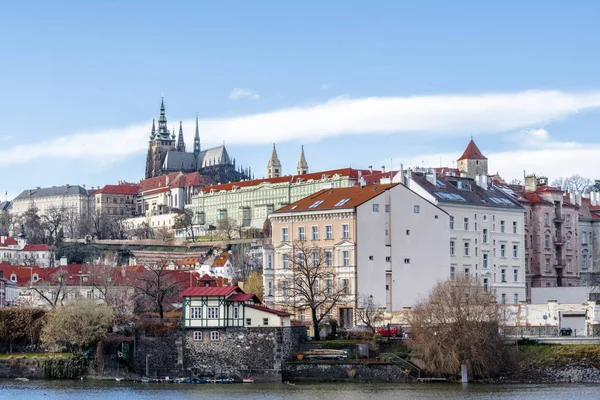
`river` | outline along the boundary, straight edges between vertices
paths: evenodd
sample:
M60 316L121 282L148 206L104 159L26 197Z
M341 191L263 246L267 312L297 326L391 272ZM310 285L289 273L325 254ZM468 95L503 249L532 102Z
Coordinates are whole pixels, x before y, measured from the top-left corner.
M212 384L195 385L189 384L147 384L107 381L37 381L21 382L10 380L0 380L0 399L7 400L43 399L48 400L114 400L161 399L174 400L205 399L239 400L241 398L250 400L315 399L333 400L337 399L352 400L431 399L440 400L467 399L471 400L480 399L523 400L542 399L547 400L557 399L597 400L600 392L600 385L527 385L437 384L386 384L348 383L297 383L293 386L281 383L258 384L232 384L228 385Z

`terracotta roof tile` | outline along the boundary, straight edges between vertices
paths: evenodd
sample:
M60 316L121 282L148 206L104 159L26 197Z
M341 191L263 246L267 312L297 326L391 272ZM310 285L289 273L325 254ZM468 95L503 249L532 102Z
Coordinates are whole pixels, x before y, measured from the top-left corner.
M49 251L49 245L45 244L28 244L24 246L23 251Z
M188 288L181 293L180 297L188 297L211 296L224 296L226 297L234 293L244 293L239 287L235 286L209 287L204 287L192 287Z
M487 159L481 152L473 140L474 139L471 139L468 145L463 154L458 160L458 161L466 159L484 160L488 160Z
M102 188L97 191L96 190L96 194L100 194L129 195L136 195L140 187L139 185L129 184L123 184L121 185L106 185Z

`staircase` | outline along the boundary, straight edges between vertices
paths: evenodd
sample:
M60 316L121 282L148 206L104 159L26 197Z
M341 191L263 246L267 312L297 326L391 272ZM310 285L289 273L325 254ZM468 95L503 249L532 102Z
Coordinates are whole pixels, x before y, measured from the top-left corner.
M409 370L411 375L415 376L416 375L419 380L421 371L417 366L406 360L392 353L380 353L380 360L388 360L394 364L397 365L406 370L407 369Z

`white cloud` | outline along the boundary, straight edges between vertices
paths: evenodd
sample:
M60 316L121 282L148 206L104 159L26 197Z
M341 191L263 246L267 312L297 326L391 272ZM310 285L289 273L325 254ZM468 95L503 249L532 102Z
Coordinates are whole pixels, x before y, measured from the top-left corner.
M325 83L321 85L321 89L325 90L329 90L330 89L332 85L329 83Z
M512 93L444 96L338 98L322 103L283 109L257 114L206 119L200 121L201 141L206 146L219 144L223 141L235 144L260 144L302 139L315 141L325 138L353 134L462 135L505 132L539 126L584 110L600 107L600 92L574 93L555 91L528 91ZM0 148L0 165L9 165L23 163L38 159L54 159L59 158L80 159L92 162L104 162L146 151L151 123L147 122L123 128L92 132L83 132L35 143ZM195 121L191 119L183 122L187 144L192 143ZM532 137L543 138L543 134L537 132Z
M523 181L524 171L528 174L533 173L539 176L546 176L552 179L562 176L577 174L593 179L598 179L598 159L600 152L600 144L593 144L555 141L551 139L548 133L545 129L521 131L521 136L526 140L519 146L510 150L492 152L480 147L483 153L488 159L490 175L497 172L507 181L517 178ZM427 154L417 156L397 157L393 158L393 165L395 169L399 169L401 162L405 168L417 166L436 167L440 166L440 158L443 166L454 166L453 162L459 158L465 148L457 148L456 152ZM534 143L529 140L531 135L540 136L544 139ZM389 163L384 163L389 167Z
M229 95L229 99L234 100L242 99L243 98L248 98L254 100L258 100L260 97L260 95L248 89L238 88L233 88Z

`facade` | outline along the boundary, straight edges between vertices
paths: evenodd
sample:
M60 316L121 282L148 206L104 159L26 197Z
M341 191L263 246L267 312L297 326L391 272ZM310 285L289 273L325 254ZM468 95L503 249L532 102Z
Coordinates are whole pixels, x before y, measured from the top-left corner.
M271 215L273 234L272 246L265 246L263 258L265 262L263 272L265 301L269 304L288 305L297 299L290 298L291 288L296 282L292 258L297 257L298 248L308 246L309 251L317 251L325 256L324 267L329 277L323 282L317 282L318 290L341 291L342 295L339 303L331 310L330 317L336 318L342 328L356 325L356 311L360 299L372 297L373 302L388 311L397 311L413 306L420 297L426 295L436 282L447 277L449 257L447 253L426 250L447 243L448 234L444 227L448 222L448 216L440 209L404 186L392 184L361 186L323 190L280 209ZM310 321L310 310L296 311L295 319Z
M47 244L27 244L25 238L20 238L16 239L5 236L0 236L0 262L5 262L16 265L35 265L44 268L52 267L54 265L53 252Z
M197 116L193 151L187 153L183 135L182 123L180 122L178 142L176 142L174 129L171 133L167 127L167 121L165 110L164 101L161 101L160 114L158 121L158 128L156 128L154 120L152 125L147 156L145 178L148 179L176 172L190 173L197 172L208 176L216 182L238 181L250 178L252 172L248 169L236 168L235 159L230 158L224 145L204 150L201 150L198 122Z
M580 253L581 259L580 268L581 280L582 284L594 286L598 284L598 278L600 271L600 192L591 192L588 198L580 198L579 220Z
M219 254L215 257L210 257L205 260L202 265L199 269L199 273L202 275L207 274L211 276L228 279L229 280L233 279L235 272L233 266L232 259L233 255L226 251Z
M55 208L56 209L64 208L83 219L89 219L94 211L94 197L89 195L88 191L84 187L77 185L65 185L65 186L42 188L30 189L24 191L13 200L12 213L18 216L28 210L31 204L35 205L39 210L39 215L45 215L49 209Z
M238 286L227 286L221 287L213 286L191 287L180 294L183 299L182 308L182 328L193 329L197 331L194 335L194 340L204 340L206 334L213 341L220 340L220 330L228 328L251 328L255 327L266 328L276 328L290 326L290 314L262 306L259 299L254 294L246 294Z
M104 214L113 215L118 215L130 217L135 216L136 212L136 198L140 185L120 183L117 185L106 185L95 192L96 211Z
M460 177L451 169L437 171L433 169L417 169L407 173L407 185L422 196L437 205L449 214L449 248L449 275L463 274L473 276L496 295L497 301L504 304L518 304L526 299L525 245L524 236L525 223L524 218L525 209L519 203L519 197L515 198L505 193L508 187L494 184L487 175L487 160L483 157L472 140L458 163L462 171ZM464 158L465 154L476 159ZM476 175L474 179L468 176Z
M194 212L199 226L217 226L220 221L229 220L245 228L262 229L269 215L279 208L315 193L325 188L337 188L348 187L357 185L361 177L373 173L372 170L341 169L290 176L284 176L225 184L204 187L198 194L192 198L192 203L188 207Z

